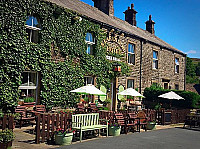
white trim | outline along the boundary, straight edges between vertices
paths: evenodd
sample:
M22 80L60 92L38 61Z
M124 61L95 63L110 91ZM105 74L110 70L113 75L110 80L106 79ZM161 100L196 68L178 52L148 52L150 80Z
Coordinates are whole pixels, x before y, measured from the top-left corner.
M19 89L36 89L38 87L34 86L19 86Z
M85 40L86 43L92 45L96 44L94 43L96 42L92 42Z
M26 28L33 30L41 30L41 29L33 26L25 25Z

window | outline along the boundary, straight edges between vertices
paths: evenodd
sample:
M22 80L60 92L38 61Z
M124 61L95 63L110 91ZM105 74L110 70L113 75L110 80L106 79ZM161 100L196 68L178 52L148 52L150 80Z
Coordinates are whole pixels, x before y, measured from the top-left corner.
M127 88L134 88L134 80L132 79L128 79L127 82Z
M26 28L26 31L28 35L28 39L30 42L37 43L38 41L38 33L40 29L40 25L36 17L30 16L29 16L26 22L26 26L25 24Z
M175 58L175 73L179 73L179 59L177 58Z
M135 45L130 43L128 43L128 63L131 64L135 64Z
M84 77L84 79L85 85L89 84L93 84L94 86L94 81L93 77Z
M169 89L169 83L164 83L164 89Z
M158 51L154 51L153 49L153 69L158 69Z
M175 89L178 90L179 90L179 85L177 84L175 84Z
M90 33L86 33L86 36L85 41L87 45L87 48L86 53L92 55L93 53L94 46L95 42L93 35Z
M34 72L23 72L22 75L22 83L19 87L20 91L21 89L20 98L22 99L26 97L35 97L33 98L37 99L37 94L38 78L38 73Z

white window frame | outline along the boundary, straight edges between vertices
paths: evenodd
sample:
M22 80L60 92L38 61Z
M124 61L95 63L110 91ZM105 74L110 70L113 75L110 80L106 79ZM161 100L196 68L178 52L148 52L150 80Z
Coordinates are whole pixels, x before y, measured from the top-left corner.
M33 26L34 22L33 24L34 18L37 19L37 23L38 21L38 19L37 18L33 16L29 16L28 19L26 21L30 18L29 17L32 17L32 21L31 25L27 25L27 23L25 26L27 29L31 29L30 30L29 42L33 42L32 39L33 34L32 36L33 32L33 31L37 31L42 30L40 28L36 27Z
M131 43L128 43L128 59L128 64L135 65L135 44ZM131 44L133 47L133 52L129 52L129 44ZM130 56L129 55L133 55L134 58L134 62L132 63L130 62L130 58L129 57L132 57Z
M134 87L135 80L133 79L127 79L127 88L133 88L134 89L135 85ZM132 87L128 87L128 84L129 80L134 81L132 83Z
M175 58L175 73L179 73L179 69L180 67L179 62L179 58ZM177 63L176 61L177 59Z
M158 51L154 50L153 51L153 59L152 68L154 69L158 69ZM154 52L157 53L156 57L157 55L157 58L154 58ZM157 63L157 68L156 65L156 61Z
M86 33L86 37L87 35L87 34L91 34L92 38L93 38L93 42L89 41L86 40L86 38L85 36L85 41L87 45L87 48L86 53L92 55L93 53L95 43L95 39L93 35L94 34L87 32L89 33ZM92 47L91 48L89 53L88 46ZM89 37L90 37L90 36L89 35Z
M35 90L36 94L35 95L36 101L38 96L37 94L38 84L38 72L28 71L23 71L27 73L28 73L28 83L27 81L28 85L26 86L22 86L24 85L19 86L19 89L22 90L26 90L26 94L28 97L28 90ZM36 82L35 86L31 86L29 85L30 83L30 79L29 81L30 75L30 73L35 73L36 75Z
M85 82L85 77L86 78L86 82L83 83L85 83L85 85L91 84L91 83L88 83L88 78L92 78L92 83L93 86L94 84L94 77L90 76L86 76L85 75L84 80Z

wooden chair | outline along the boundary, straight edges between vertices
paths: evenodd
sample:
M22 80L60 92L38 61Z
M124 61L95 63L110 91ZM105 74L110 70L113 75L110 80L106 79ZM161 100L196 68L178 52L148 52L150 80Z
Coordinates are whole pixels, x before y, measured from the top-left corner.
M89 112L97 113L98 109L99 108L97 108L95 103L90 103L89 108Z
M139 129L139 125L137 125L137 119L136 121L137 116L135 112L131 113L128 113L127 115L128 121L127 122L130 126L132 123L133 128L133 132L135 132L135 127L136 125L138 131Z
M127 134L127 133L131 127L132 128L134 129L135 125L136 124L132 123L128 122L128 121L127 117L124 117L122 113L116 113L114 117L115 122L119 124L122 128L123 131L124 129L124 133Z
M79 113L85 113L85 107L83 103L79 103L77 106L76 112L77 111Z
M36 112L41 113L45 113L46 111L45 106L43 105L36 105L35 108Z
M143 130L144 128L146 132L147 130L147 118L145 113L143 112L145 111L140 111L137 113L137 117L135 118L137 122L136 123L136 124L138 128L139 133L140 131L141 127Z
M20 113L21 116L19 120L19 124L20 128L21 128L23 124L27 122L30 123L30 121L36 120L35 119L35 117L31 115L28 115L26 110L26 106L17 106L15 110L15 113Z

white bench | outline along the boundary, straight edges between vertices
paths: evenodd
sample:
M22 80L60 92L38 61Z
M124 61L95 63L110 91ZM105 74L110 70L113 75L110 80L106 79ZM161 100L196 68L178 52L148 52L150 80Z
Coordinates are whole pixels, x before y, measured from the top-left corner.
M90 113L88 114L80 114L72 115L72 129L75 129L80 131L80 142L82 139L82 133L83 131L98 130L100 131L100 129L106 129L107 131L107 137L108 135L108 121L105 119L99 119L99 113ZM102 125L101 126L100 121L106 121L106 125Z

